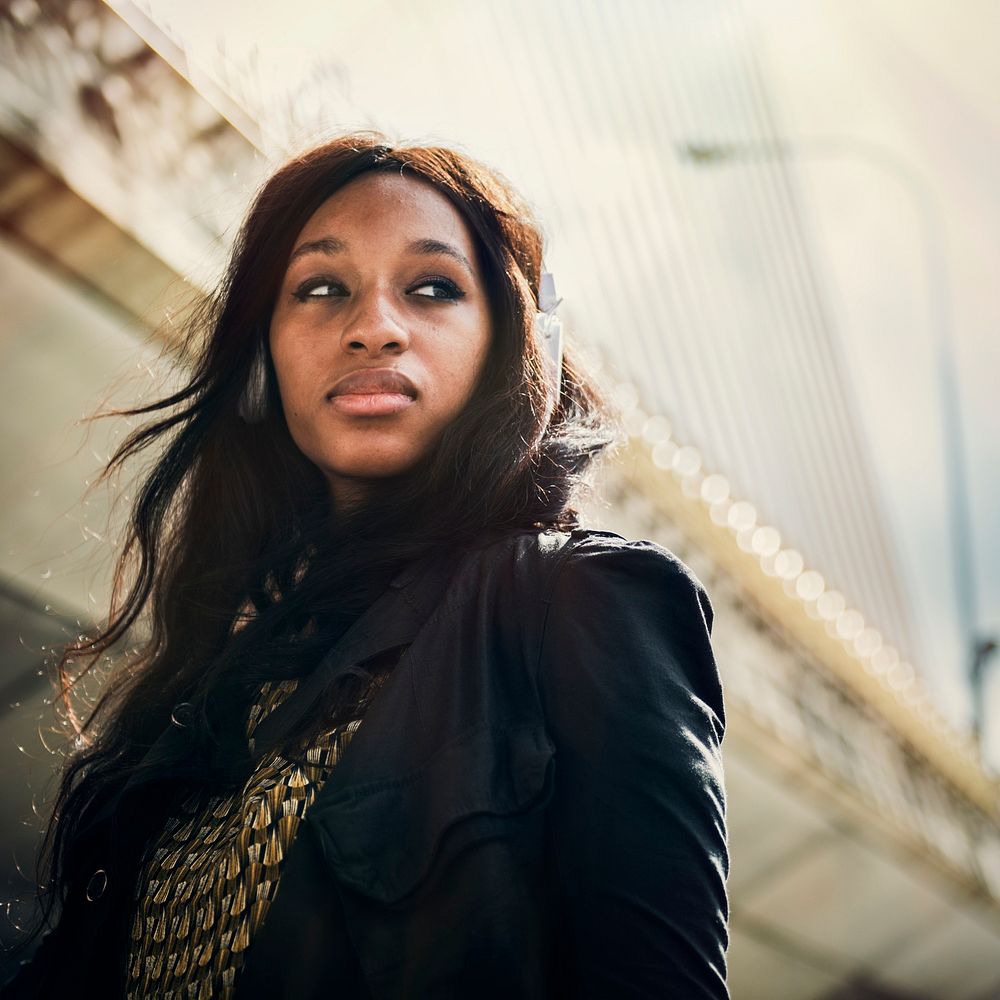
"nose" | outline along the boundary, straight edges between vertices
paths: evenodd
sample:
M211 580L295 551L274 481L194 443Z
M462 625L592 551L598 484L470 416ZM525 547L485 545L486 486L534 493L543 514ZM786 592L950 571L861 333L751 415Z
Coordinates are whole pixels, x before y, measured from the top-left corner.
M355 306L342 333L342 340L345 350L351 353L362 351L377 356L384 351L391 353L400 353L408 348L410 337L405 325L401 320L389 291L372 288L356 295Z

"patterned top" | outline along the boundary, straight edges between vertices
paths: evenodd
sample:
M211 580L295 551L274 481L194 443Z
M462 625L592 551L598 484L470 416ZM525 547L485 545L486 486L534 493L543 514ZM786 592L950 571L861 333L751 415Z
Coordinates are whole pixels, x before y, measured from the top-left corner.
M127 988L128 999L151 995L167 998L232 998L235 980L253 935L261 927L277 889L282 863L304 817L361 721L357 719L332 730L305 752L305 768L277 756L260 764L239 792L209 796L206 789L196 787L145 850L135 891L136 906L131 933ZM266 682L250 712L246 732L249 743L257 724L297 687L297 678L273 684Z

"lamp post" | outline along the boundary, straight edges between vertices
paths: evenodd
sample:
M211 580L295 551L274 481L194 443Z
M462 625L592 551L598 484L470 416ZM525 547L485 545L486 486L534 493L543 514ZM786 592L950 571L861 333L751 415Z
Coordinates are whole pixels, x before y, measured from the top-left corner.
M971 520L967 488L964 439L959 400L953 339L948 308L948 272L944 244L944 227L933 195L907 162L890 149L858 137L835 136L793 141L775 140L677 144L681 159L694 165L705 167L763 161L854 159L864 161L886 173L900 183L917 209L924 235L924 254L930 292L931 318L943 414L949 523L954 555L954 583L956 608L966 661L964 668L970 687L973 713L972 732L977 748L981 753L984 727L984 691L986 675L998 649L997 637L979 635L979 613L973 552L968 529Z

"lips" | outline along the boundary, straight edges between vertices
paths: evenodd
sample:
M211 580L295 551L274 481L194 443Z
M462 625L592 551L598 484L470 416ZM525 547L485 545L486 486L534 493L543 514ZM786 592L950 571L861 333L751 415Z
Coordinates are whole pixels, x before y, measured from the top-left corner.
M400 371L390 368L373 368L371 369L360 369L347 374L337 381L328 394L328 398L345 395L400 394L416 399L417 391L411 380Z

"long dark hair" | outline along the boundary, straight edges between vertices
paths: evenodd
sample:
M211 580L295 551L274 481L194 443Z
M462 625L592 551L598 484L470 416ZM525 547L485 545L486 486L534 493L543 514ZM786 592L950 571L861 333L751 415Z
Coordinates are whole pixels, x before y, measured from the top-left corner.
M532 331L541 275L542 237L529 209L500 175L458 152L439 147L391 146L380 136L366 133L337 138L288 161L265 183L250 207L220 287L192 320L183 344L191 375L181 390L152 403L116 413L152 418L131 433L110 459L107 475L155 444L163 451L139 485L115 573L112 602L106 626L66 648L58 667L59 694L70 721L76 748L68 755L39 857L44 917L90 874L77 869L75 843L89 808L127 780L180 701L190 703L195 752L205 752L215 738L218 705L246 704L263 681L303 676L403 565L434 550L469 546L511 530L578 526L577 495L596 456L621 439L621 428L569 347L565 352L560 399L548 419L544 361ZM333 512L325 479L293 444L282 415L273 368L267 356L267 416L261 425L248 426L238 415L238 402L259 349L266 355L270 314L295 238L318 207L353 178L375 170L392 170L427 180L453 203L475 233L495 330L484 371L469 403L414 469L379 484L356 510ZM127 641L133 646L104 678L100 697L86 719L77 719L68 700L73 685L98 662ZM328 704L350 708L352 691ZM313 719L317 732L331 725L327 715Z

